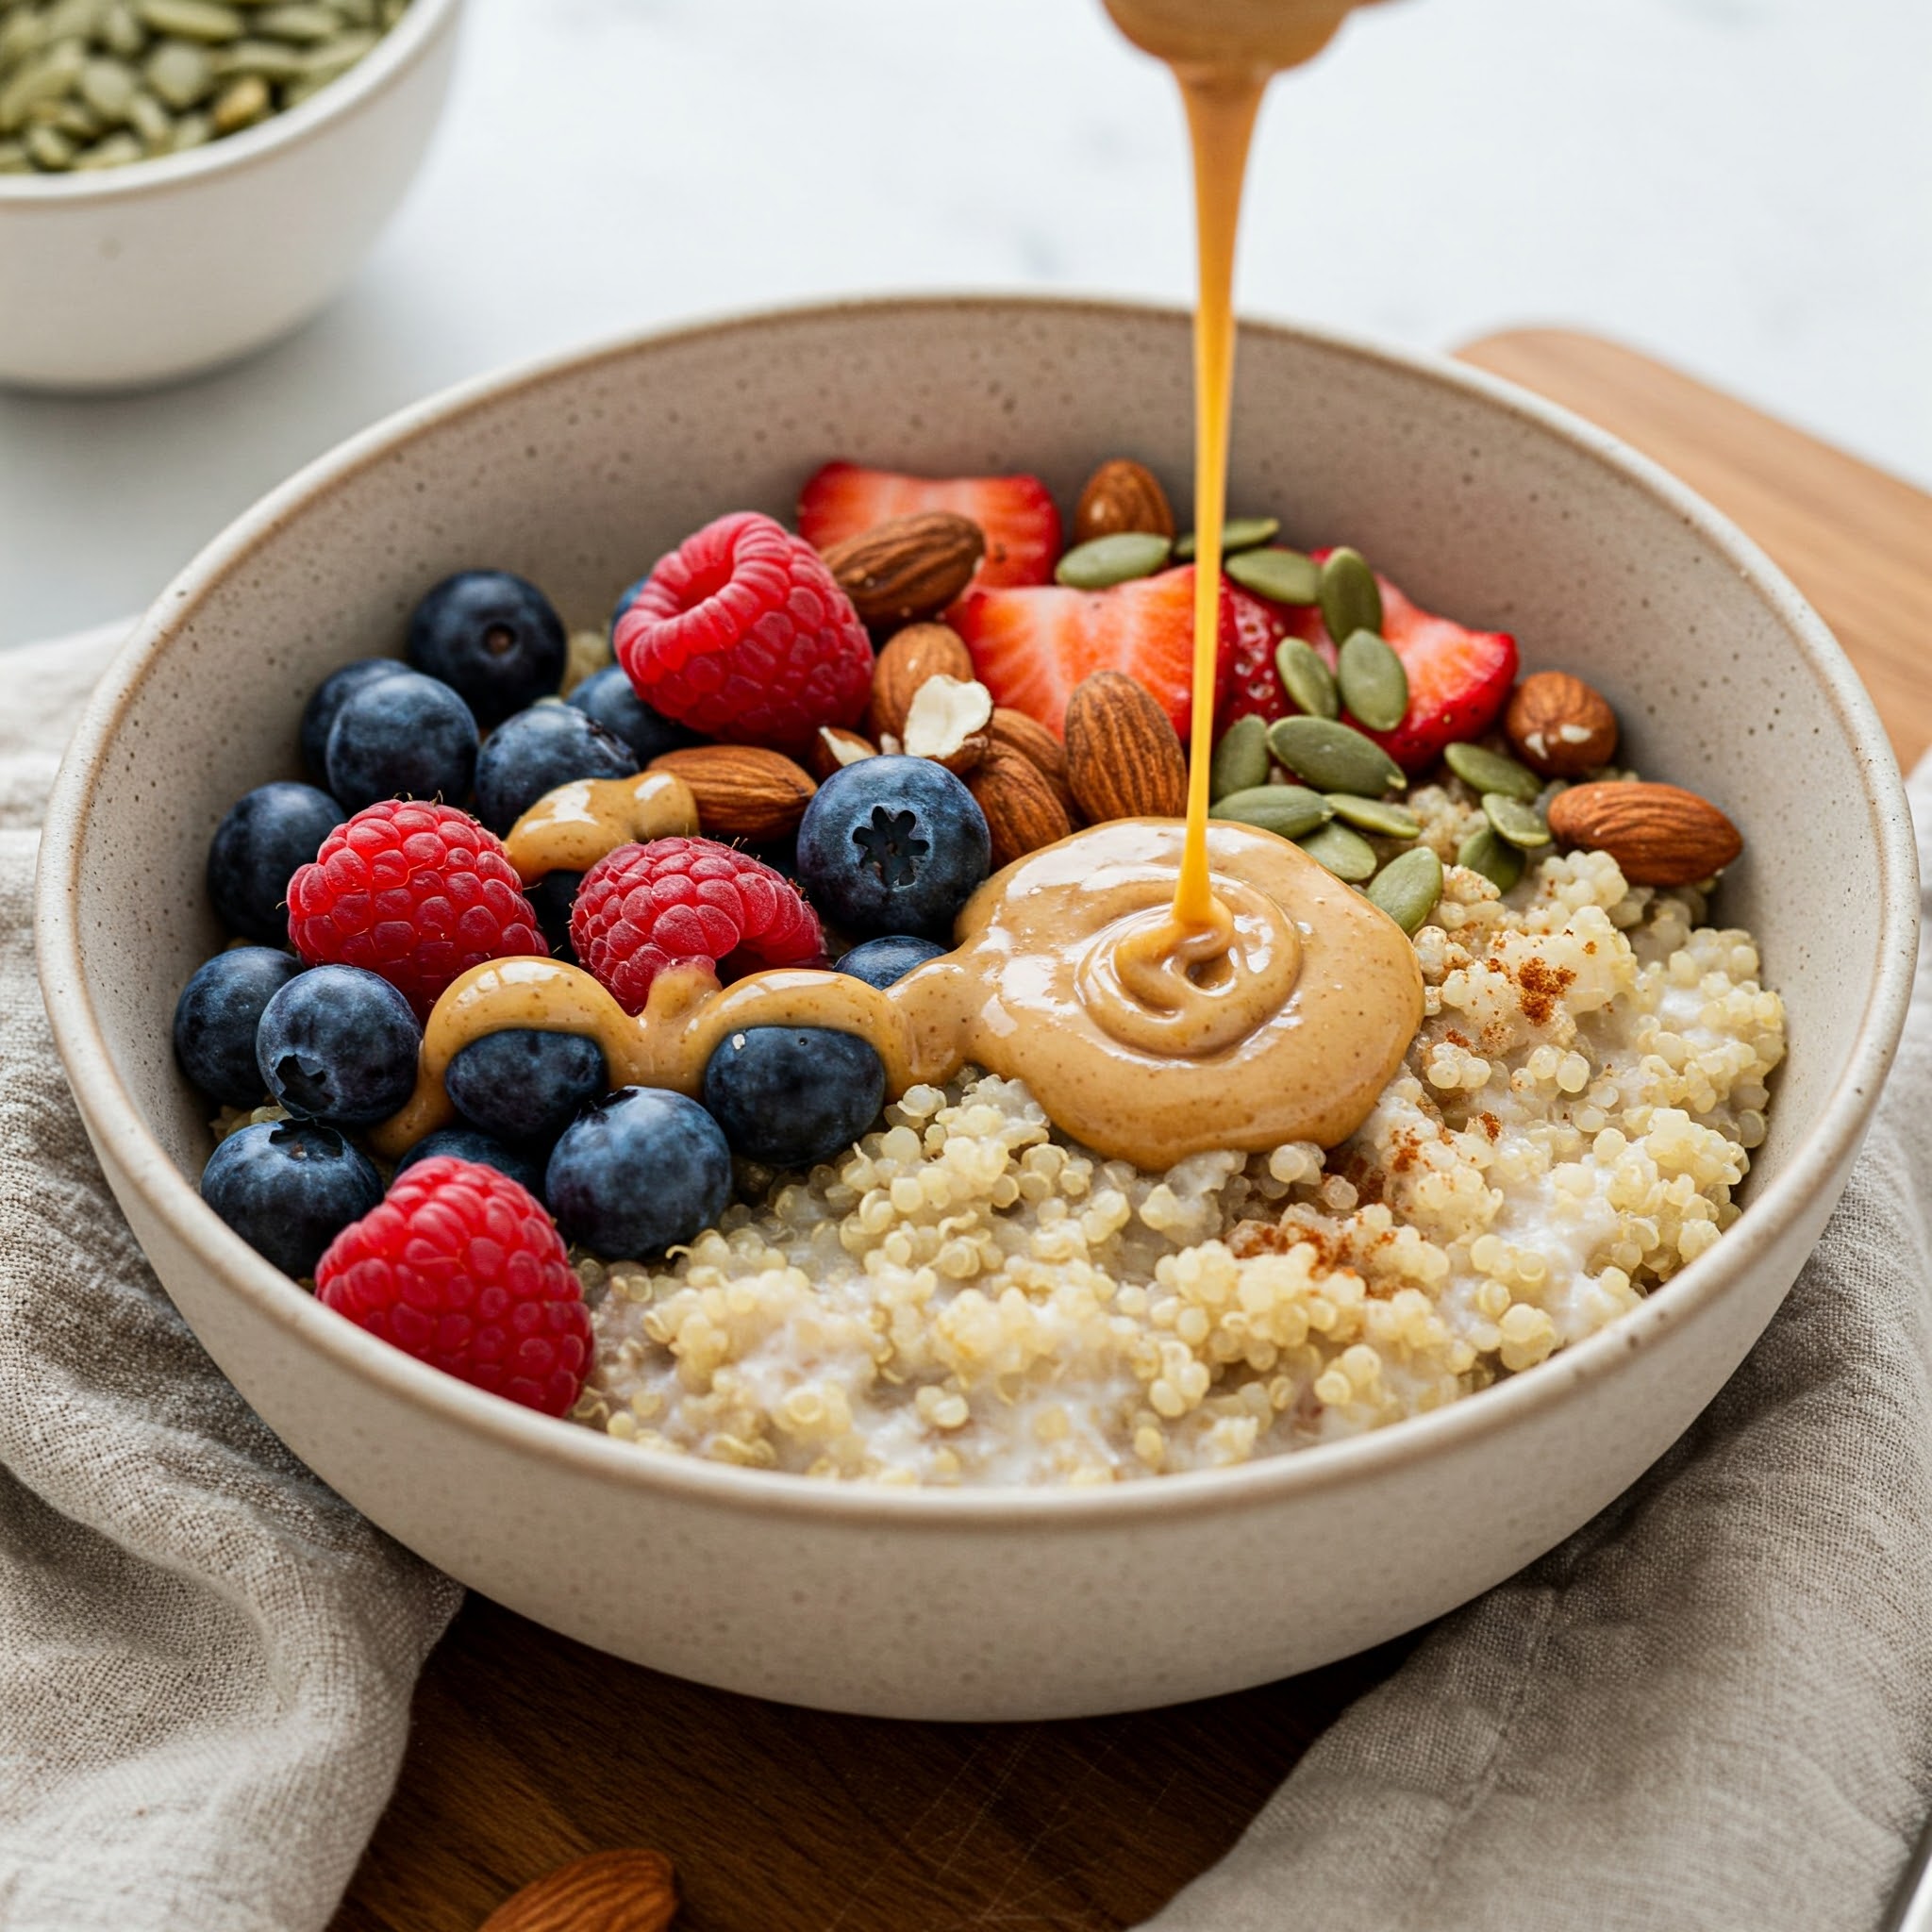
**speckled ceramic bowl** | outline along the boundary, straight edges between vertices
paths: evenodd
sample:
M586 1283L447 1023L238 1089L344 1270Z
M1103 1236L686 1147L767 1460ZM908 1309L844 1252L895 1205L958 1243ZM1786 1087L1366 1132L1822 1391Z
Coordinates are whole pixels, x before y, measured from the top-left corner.
M166 591L101 687L61 772L44 839L40 896L41 969L57 1036L106 1173L167 1289L225 1371L292 1449L397 1538L479 1590L578 1639L685 1676L808 1704L908 1717L1011 1718L1103 1711L1220 1692L1308 1667L1414 1626L1492 1584L1576 1527L1653 1461L1712 1396L1771 1317L1838 1198L1901 1027L1916 941L1915 860L1897 771L1867 698L1819 621L1748 541L1658 471L1560 411L1466 369L1284 328L1243 334L1232 500L1279 510L1304 541L1346 535L1428 604L1520 635L1528 663L1574 667L1612 697L1636 762L1714 795L1748 832L1722 909L1763 937L1767 974L1788 1000L1791 1049L1742 1218L1717 1246L1614 1327L1481 1396L1364 1438L1242 1467L1080 1492L914 1491L828 1485L647 1453L518 1408L422 1367L320 1307L235 1238L197 1199L204 1110L171 1062L168 1020L179 986L219 938L200 888L208 835L241 790L295 770L301 696L335 664L398 644L406 613L426 584L462 565L503 564L541 581L576 622L601 622L616 590L690 529L729 507L788 512L802 478L832 454L935 473L1035 468L1067 502L1097 459L1131 451L1176 480L1190 473L1190 357L1185 315L1089 304L936 299L782 313L641 340L478 384L395 418L309 468L232 526Z

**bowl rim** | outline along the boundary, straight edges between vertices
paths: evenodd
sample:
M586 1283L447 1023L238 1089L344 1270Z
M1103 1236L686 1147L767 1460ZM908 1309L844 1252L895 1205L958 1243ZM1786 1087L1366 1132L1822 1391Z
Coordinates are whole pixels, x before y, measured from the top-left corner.
M847 317L877 323L962 309L1014 320L1030 313L1088 314L1188 330L1187 308L1111 298L961 293L850 299L754 310L622 336L471 379L392 414L311 462L230 524L162 591L103 676L66 751L48 802L40 853L35 921L41 982L56 1042L91 1134L168 1232L257 1312L395 1399L498 1449L537 1457L589 1480L737 1513L846 1525L993 1532L1122 1529L1174 1514L1242 1509L1374 1477L1386 1468L1441 1455L1554 1407L1582 1386L1623 1374L1670 1332L1714 1305L1775 1247L1857 1148L1892 1057L1909 1001L1918 946L1917 846L1901 775L1873 703L1825 625L1753 541L1658 465L1562 408L1471 366L1324 328L1242 319L1244 337L1282 339L1450 387L1552 435L1666 504L1755 589L1814 666L1827 708L1865 767L1864 803L1881 870L1880 955L1855 1041L1825 1099L1786 1163L1721 1241L1622 1318L1536 1367L1467 1399L1358 1436L1236 1465L1087 1489L996 1487L948 1489L826 1483L637 1448L579 1425L527 1410L424 1365L320 1305L216 1219L145 1124L113 1066L85 981L75 907L82 830L106 751L126 708L163 659L184 616L290 516L385 457L483 404L651 349L723 334L778 330Z
M355 65L298 105L234 134L185 152L80 174L0 175L0 211L58 208L81 205L92 208L189 187L203 179L238 169L314 139L372 97L389 91L454 23L465 0L410 0L403 15Z

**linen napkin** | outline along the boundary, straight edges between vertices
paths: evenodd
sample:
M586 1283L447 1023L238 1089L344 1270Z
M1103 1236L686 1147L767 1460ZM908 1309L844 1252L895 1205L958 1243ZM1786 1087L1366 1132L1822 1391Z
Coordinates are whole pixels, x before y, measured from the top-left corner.
M0 1926L13 1932L316 1932L327 1922L392 1786L405 1740L410 1690L422 1660L456 1608L460 1591L374 1529L291 1457L216 1370L161 1291L107 1190L85 1138L51 1041L34 973L30 894L44 795L84 697L126 627L0 654Z

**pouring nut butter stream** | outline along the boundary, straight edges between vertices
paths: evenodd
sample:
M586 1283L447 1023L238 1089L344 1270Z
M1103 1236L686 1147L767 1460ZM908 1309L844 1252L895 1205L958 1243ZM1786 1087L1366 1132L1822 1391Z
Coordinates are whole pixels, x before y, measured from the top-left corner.
M425 1034L415 1094L374 1137L391 1158L453 1118L442 1074L466 1043L505 1028L541 1028L594 1038L616 1082L697 1093L713 1050L741 1029L775 1025L822 1026L863 1036L881 1057L890 1094L950 1079L969 1063L1025 1083L1059 1128L1105 1155L1157 1171L1205 1149L1266 1150L1298 1140L1334 1146L1360 1125L1407 1050L1424 1016L1423 985L1412 945L1395 922L1285 838L1208 817L1232 350L1231 272L1249 136L1269 77L1319 53L1350 8L1281 0L1106 0L1127 38L1173 65L1186 103L1194 158L1200 274L1195 326L1197 561L1190 779L1185 821L1134 817L1100 824L1017 860L981 885L958 918L954 948L882 990L849 975L801 967L758 972L726 987L699 966L662 971L635 1016L586 972L549 958L515 958L473 967L439 997ZM523 815L505 842L526 885L555 870L581 871L625 843L697 831L697 805L682 780L663 772L565 785Z

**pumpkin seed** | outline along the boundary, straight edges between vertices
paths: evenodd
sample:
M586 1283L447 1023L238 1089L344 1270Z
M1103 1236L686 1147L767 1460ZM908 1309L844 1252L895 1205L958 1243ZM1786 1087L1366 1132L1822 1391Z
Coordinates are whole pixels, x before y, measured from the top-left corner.
M1280 530L1279 519L1271 517L1227 519L1223 525L1223 555L1224 559L1240 553L1257 548L1272 541ZM1174 555L1176 561L1191 561L1197 554L1197 533L1189 530L1176 541Z
M50 172L60 172L69 169L76 152L74 141L55 127L38 124L29 129L25 138L25 148L38 168Z
M96 31L108 0L58 0L56 4L42 19L42 34L47 42L74 38L85 39Z
M1330 721L1339 717L1340 700L1334 675L1322 657L1304 640L1284 637L1276 649L1276 667L1286 691L1304 714Z
M219 136L236 132L267 117L273 110L273 102L267 83L260 76L252 75L236 79L226 87L214 103L211 112L213 131Z
M306 75L305 54L298 48L276 42L249 38L236 42L213 54L211 65L218 78L254 75L271 82L290 80Z
M1345 546L1331 551L1321 566L1317 597L1330 639L1339 641L1362 629L1379 636L1383 633L1383 608L1378 585L1372 570L1358 552Z
M336 78L352 67L376 44L379 35L371 31L354 30L342 34L332 42L310 49L305 59L305 74L307 78L325 82Z
M1285 838L1297 839L1326 824L1335 813L1330 802L1319 793L1299 786L1264 784L1229 793L1214 803L1211 815L1274 832Z
M408 0L379 0L379 13L381 25L385 30L394 26L400 20L408 6Z
M1446 746L1442 757L1452 773L1479 793L1495 792L1528 803L1536 801L1543 783L1536 774L1513 759L1473 743L1458 741Z
M1396 840L1412 840L1420 836L1421 823L1408 810L1393 802L1337 792L1328 796L1337 818L1359 830Z
M1267 784L1271 758L1267 747L1266 721L1251 713L1232 723L1213 750L1210 765L1209 792L1210 801Z
M68 101L38 103L29 115L34 123L50 126L82 144L93 142L105 131L103 122L83 102Z
M1303 850L1337 877L1350 883L1365 882L1375 874L1377 862L1374 850L1358 833L1339 823L1328 823L1314 832L1297 841Z
M1520 849L1526 851L1539 849L1552 843L1552 835L1543 816L1534 807L1502 792L1491 791L1482 796L1483 808L1490 824L1499 836Z
M374 26L377 25L377 13L375 0L334 0L335 9L351 25L364 26Z
M1243 551L1228 560L1226 575L1236 583L1258 595L1280 604L1305 606L1316 602L1319 574L1313 561L1299 552L1282 547L1268 547Z
M1063 586L1094 591L1153 575L1168 562L1173 547L1171 539L1148 532L1124 531L1097 537L1070 550L1059 559L1055 572L1056 580Z
M194 42L220 43L240 38L245 28L242 12L219 0L136 0L137 11L142 22L154 30Z
M1401 724L1408 706L1408 685L1406 670L1399 657L1382 638L1366 629L1349 634L1339 650L1336 680L1343 705L1360 723L1371 730L1390 731Z
M0 70L25 59L44 44L45 37L40 17L29 11L22 11L9 16L0 26Z
M1440 901L1443 882L1443 869L1434 850L1420 844L1395 858L1379 871L1366 888L1366 896L1410 936L1418 930Z
M214 131L210 118L207 113L197 111L183 115L175 125L169 144L169 151L175 153L185 152L207 144L213 137Z
M132 69L120 59L98 58L89 60L79 78L78 89L82 100L108 124L125 121L137 88L137 78Z
M0 135L16 133L25 125L30 110L38 102L61 98L78 79L87 60L86 49L80 42L61 42L51 46L21 69L0 91Z
M1278 719L1269 727L1268 745L1278 761L1324 792L1342 791L1363 796L1378 796L1403 784L1403 771L1386 752L1364 735L1341 723L1311 715Z
M17 142L0 140L0 175L14 175L33 172L32 163L25 146Z
M87 172L125 165L144 158L145 149L137 136L125 129L108 135L76 156L72 165L75 172Z
M124 58L131 58L142 53L147 44L148 35L127 0L115 0L104 16L98 38L109 52Z
M150 56L143 70L150 89L167 107L178 112L199 104L213 91L215 79L209 56L203 48L180 40L163 41Z
M129 125L152 153L166 152L174 128L174 119L155 97L144 90L138 90L129 100L126 117Z
M338 32L342 23L340 16L330 7L295 3L266 7L254 14L250 22L250 31L282 40L308 43L328 40Z
M1470 835L1458 848L1457 862L1489 879L1506 893L1519 882L1524 867L1524 859L1521 851L1499 837L1486 822Z

